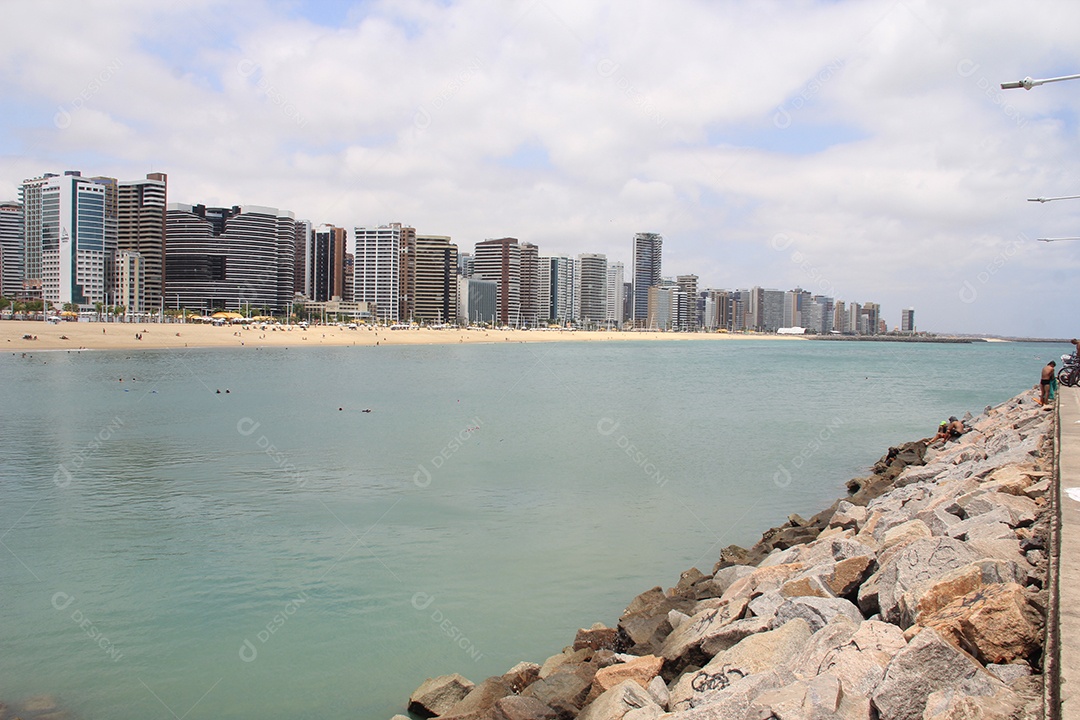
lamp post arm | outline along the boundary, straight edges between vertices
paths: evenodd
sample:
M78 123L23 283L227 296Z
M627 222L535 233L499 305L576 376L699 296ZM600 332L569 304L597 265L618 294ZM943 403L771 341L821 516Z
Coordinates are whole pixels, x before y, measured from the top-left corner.
M1001 83L1001 89L1017 89L1022 88L1029 90L1034 87L1049 83L1067 80L1080 79L1080 74L1064 76L1042 79L1033 79L1030 77L1026 77L1021 81Z

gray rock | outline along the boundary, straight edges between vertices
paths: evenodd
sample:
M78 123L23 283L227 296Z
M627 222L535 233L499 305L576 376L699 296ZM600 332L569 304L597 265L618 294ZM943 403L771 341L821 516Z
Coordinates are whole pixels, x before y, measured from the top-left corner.
M989 664L985 666L986 670L1006 684L1010 684L1016 680L1025 677L1031 676L1033 672L1031 667L1023 663L1011 663L1007 664Z
M979 559L976 551L963 542L950 538L937 537L914 540L890 557L872 578L876 580L878 607L883 618L890 622L901 622L899 603L903 595L919 588L951 570ZM859 591L860 607L864 605L863 591Z
M736 645L745 638L751 635L771 630L773 626L773 617L752 617L738 620L724 626L717 632L711 635L702 642L701 649L704 654L710 658Z
M755 617L764 618L771 618L775 616L776 610L788 599L776 591L772 591L760 595L749 601L747 608Z
M863 616L857 607L849 601L841 598L831 598L808 596L802 596L788 599L785 603L778 608L774 621L774 626L779 627L793 619L800 618L807 622L811 632L816 632L826 625L834 617L843 616L856 623L863 622Z
M1042 720L1043 715L1040 701L1035 698L1027 699L1008 687L999 687L993 694L969 693L952 689L944 689L936 691L927 698L924 720L973 720L977 719L994 720Z
M1005 685L986 672L978 662L946 641L932 629L924 628L893 659L888 666L883 680L870 697L882 720L921 720L930 694L936 691L955 689L968 694L990 695Z
M933 536L939 536L952 535L948 532L950 527L961 521L960 518L947 512L940 505L927 509L917 514L916 519L921 520L930 530Z
M844 720L869 720L871 716L870 702L866 697L844 692L840 678L832 674L823 674L807 680L800 680L785 687L766 691L757 696L751 704L748 718L782 718L786 720L817 720L821 718Z
M458 673L426 679L410 696L408 708L409 712L425 717L431 717L446 714L454 705L465 697L476 685Z
M829 522L829 526L858 530L866 519L868 514L866 507L855 505L847 501L841 501Z
M646 689L655 703L666 710L669 706L670 698L670 693L666 683L661 676L655 676L649 683Z
M893 624L870 620L857 624L842 616L838 616L815 634L791 665L797 677L808 679L828 672L842 678L846 690L868 698L884 678L886 668L896 654L907 646L901 630Z
M719 592L717 596L721 596L735 581L752 573L755 567L747 565L732 565L716 572L713 577L711 582Z
M747 607L747 601L741 598L727 603L722 607L705 610L684 621L671 632L658 653L664 660L666 670L677 672L689 664L700 665L710 659L701 652L701 644L712 635L717 633L722 627L741 618Z
M703 699L716 692L723 690L736 681L747 676L780 668L790 661L808 641L811 635L809 625L803 619L795 619L776 629L749 636L731 648L718 654L702 670L684 673L671 690L671 710L685 709L701 703Z
M746 718L751 704L756 697L769 690L787 686L796 680L793 674L784 667L765 672L757 673L744 677L735 677L727 687L709 693L695 700L693 699L685 703L683 709L677 710L672 703L673 714L670 720L733 720Z

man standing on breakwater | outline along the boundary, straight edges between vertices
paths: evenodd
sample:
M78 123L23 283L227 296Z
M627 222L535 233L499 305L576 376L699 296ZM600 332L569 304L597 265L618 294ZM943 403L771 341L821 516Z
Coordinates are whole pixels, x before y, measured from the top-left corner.
M1042 370L1040 384L1040 394L1039 405L1045 405L1048 403L1051 383L1054 377L1054 372L1056 365L1055 361L1050 361Z

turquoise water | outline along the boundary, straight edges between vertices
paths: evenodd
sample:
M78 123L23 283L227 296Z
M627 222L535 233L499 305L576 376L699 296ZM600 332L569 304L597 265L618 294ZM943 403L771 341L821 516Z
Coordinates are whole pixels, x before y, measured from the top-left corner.
M688 566L709 572L723 545L751 543L793 511L808 516L825 507L892 444L931 434L940 419L1002 401L1035 384L1042 364L1070 348L1043 344L911 345L907 344L740 341L407 347L9 355L0 360L4 399L0 422L0 618L0 701L47 693L88 720L164 718L389 718L425 677L457 671L477 682L522 660L541 661L570 642L576 629L599 621L611 624L634 595L656 584L671 586Z

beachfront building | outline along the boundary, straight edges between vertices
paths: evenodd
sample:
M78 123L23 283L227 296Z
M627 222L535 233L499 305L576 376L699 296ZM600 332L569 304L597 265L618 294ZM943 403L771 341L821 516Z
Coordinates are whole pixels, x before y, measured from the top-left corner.
M39 177L24 180L20 188L19 201L23 208L23 248L22 253L23 269L20 296L26 298L42 298L42 254L43 246L42 223L42 191L46 183L57 175L53 173L46 173Z
M878 334L881 330L880 305L872 302L868 302L863 304L861 308L860 333L869 335Z
M902 309L900 329L902 333L913 334L915 333L914 308Z
M458 249L449 236L429 236L417 235L415 241L415 286L414 318L422 322L450 324L456 322L458 311Z
M673 311L677 313L676 287L655 285L649 288L648 295L647 318L644 327L653 331L669 331L672 327L672 319Z
M402 321L407 320L411 321L415 317L416 273L415 258L417 237L415 228L399 223L391 223L391 227L397 227L400 231L399 289L398 298L399 305L398 316Z
M610 328L621 328L625 317L623 313L624 307L624 266L622 262L615 261L608 263L606 293L606 312L605 325Z
M144 281L138 284L145 295L133 303L127 302L118 294L115 304L130 308L136 305L140 308L137 312L152 312L161 308L164 296L167 187L167 175L163 173L149 173L144 180L122 181L117 184L117 251L134 253L139 258L137 264ZM132 258L122 259L117 256L116 275L117 288L121 288L119 275L122 262L130 262ZM125 285L125 293L130 293L135 286Z
M294 247L293 282L294 292L304 298L310 298L312 293L311 284L312 271L311 266L311 260L313 252L313 226L310 220L297 220L295 226Z
M124 307L124 314L128 316L135 316L154 311L156 306L146 304L147 296L145 285L145 265L143 256L138 251L122 249L116 252L114 305Z
M349 303L354 303L353 293L354 289L355 265L355 258L354 254L346 252L344 255L343 265L344 285L342 297L342 302Z
M21 295L23 272L23 209L20 202L0 202L0 295L11 298Z
M400 222L388 225L355 228L354 302L374 303L379 320L386 322L397 322L400 317L400 268L403 228Z
M540 258L540 264L543 268L541 282L543 286L541 293L545 296L546 320L562 326L574 319L576 264L572 258L561 256L547 256Z
M546 323L546 317L541 314L541 294L538 247L533 243L522 242L520 246L520 298L522 323L531 327L535 327Z
M62 176L49 177L41 187L40 199L41 257L40 273L41 291L47 307L58 310L65 306L77 306L81 310L93 310L97 304L108 305L112 296L114 259L116 248L116 180L96 178L83 178L78 171L68 171Z
M680 329L686 331L692 331L700 328L700 316L698 313L697 301L698 297L698 275L680 275L676 277L676 283L679 288L685 295L687 299L687 307L685 323L680 323Z
M473 278L494 281L498 284L497 311L497 322L501 325L517 325L521 323L520 284L520 247L516 238L487 239L475 245Z
M310 246L311 257L306 264L311 268L311 279L305 282L305 286L310 288L309 300L320 302L326 302L334 299L343 300L345 295L345 267L346 229L323 223L313 230Z
M608 315L607 306L608 297L607 288L608 271L606 254L585 253L577 256L576 263L576 278L577 284L575 295L577 302L575 317L586 328L595 327L605 323Z
M285 310L294 298L294 279L297 224L292 212L270 207L247 205L228 208L178 204L168 204L166 212L166 308L185 308L207 312L218 310L238 311L247 314Z
M631 318L636 326L641 327L647 325L649 314L649 287L659 286L661 279L663 237L656 233L639 233L634 236L632 252L632 272L633 314Z
M498 285L496 281L458 276L458 321L466 321L470 324L495 324L497 318L498 298Z

